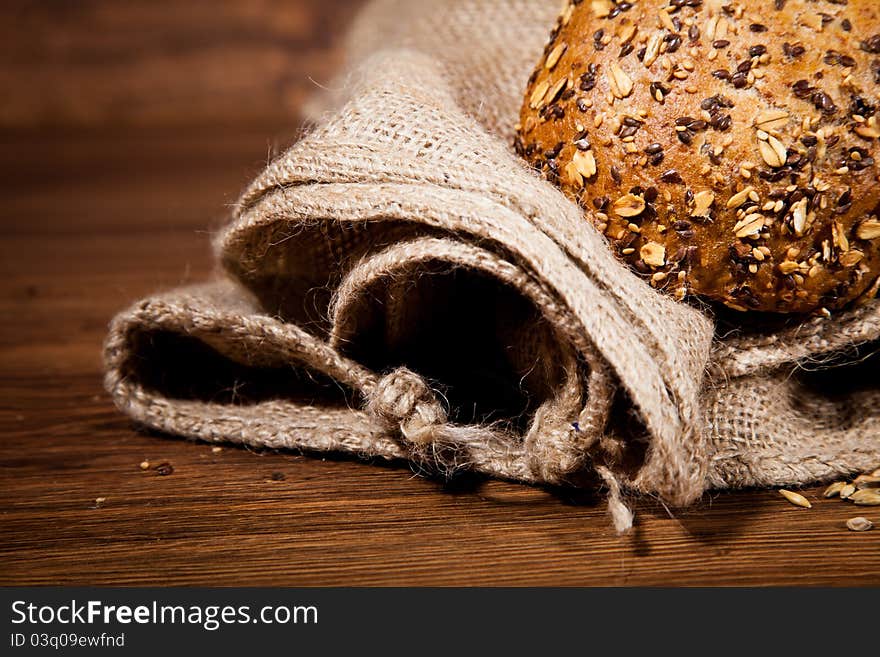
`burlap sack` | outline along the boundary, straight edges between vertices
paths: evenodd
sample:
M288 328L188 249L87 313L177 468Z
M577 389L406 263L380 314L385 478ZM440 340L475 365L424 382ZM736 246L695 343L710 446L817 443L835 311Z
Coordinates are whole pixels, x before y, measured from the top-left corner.
M801 484L875 466L880 460L880 304L876 299L830 319L785 318L772 325L746 315L722 320L656 292L613 259L602 238L583 218L578 208L517 160L510 143L523 88L555 19L558 3L542 0L378 0L369 5L351 30L349 69L310 107L316 127L269 166L243 193L230 224L216 237L217 256L229 278L143 300L114 319L106 345L106 386L121 409L144 426L205 440L405 459L432 473L470 469L524 482L582 485L605 482L615 526L629 528L633 517L621 500L621 489L653 494L674 505L690 504L708 488Z

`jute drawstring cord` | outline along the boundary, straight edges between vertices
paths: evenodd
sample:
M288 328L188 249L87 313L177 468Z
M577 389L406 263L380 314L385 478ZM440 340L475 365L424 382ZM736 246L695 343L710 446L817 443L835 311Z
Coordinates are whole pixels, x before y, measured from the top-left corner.
M401 367L381 377L367 397L366 409L380 418L398 427L400 434L405 441L422 446L435 441L437 433L442 432L448 436L454 429L445 427L447 420L447 414L423 379L405 367Z
M457 447L466 448L469 439L478 436L480 440L485 438L471 427L449 425L446 412L434 393L422 377L403 366L381 377L367 394L366 409L397 430L405 443L409 443L416 457L429 451L437 457L443 450L427 449L436 444L445 447ZM617 533L624 533L633 526L633 513L623 502L620 484L611 469L600 464L596 469L608 489L608 511ZM570 449L562 450L570 455L576 448L574 439L579 430L565 432L569 437ZM535 459L533 454L526 456L533 463L545 463L545 458ZM434 463L449 472L453 464ZM584 459L578 458L575 463L581 464Z

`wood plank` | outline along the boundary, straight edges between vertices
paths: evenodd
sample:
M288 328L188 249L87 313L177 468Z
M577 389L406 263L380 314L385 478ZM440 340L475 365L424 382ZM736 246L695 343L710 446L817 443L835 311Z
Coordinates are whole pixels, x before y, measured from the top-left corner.
M259 0L190 0L186 2L90 0L74 2L42 2L31 0L9 0L0 6L0 88L8 90L0 107L0 127L39 125L161 125L187 123L276 122L289 118L318 83L327 83L338 64L338 40L362 0Z

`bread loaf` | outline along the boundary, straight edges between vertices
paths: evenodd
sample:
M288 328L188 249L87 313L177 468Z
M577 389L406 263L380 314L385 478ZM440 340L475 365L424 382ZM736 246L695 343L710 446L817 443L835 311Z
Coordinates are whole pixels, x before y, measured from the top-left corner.
M520 154L583 206L586 217L607 237L616 254L656 286L682 297L691 294L718 301L739 311L826 312L876 294L880 275L880 193L877 162L880 133L880 3L876 0L692 0L646 1L581 0L568 3L528 84L514 146Z

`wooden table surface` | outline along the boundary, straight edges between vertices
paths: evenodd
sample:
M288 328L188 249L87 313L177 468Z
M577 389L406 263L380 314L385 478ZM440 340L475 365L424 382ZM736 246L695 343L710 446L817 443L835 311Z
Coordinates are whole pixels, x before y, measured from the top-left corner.
M798 509L770 490L710 495L692 509L671 514L653 499L637 501L635 531L619 539L610 528L603 503L587 493L549 491L474 477L448 485L414 476L406 466L374 466L343 458L323 458L226 446L217 453L207 444L140 433L114 408L102 387L100 350L107 322L124 305L154 290L203 279L211 269L208 240L239 191L272 152L293 140L300 125L294 110L315 83L327 82L339 63L338 37L358 1L192 2L182 16L177 3L95 1L78 3L9 2L0 17L0 77L7 92L0 107L0 182L3 224L0 290L0 431L0 584L403 585L671 585L880 585L880 530L859 534L845 530L845 519L865 514L880 525L880 513L821 498L819 486L805 491L814 508ZM173 465L170 476L139 469L142 460Z

